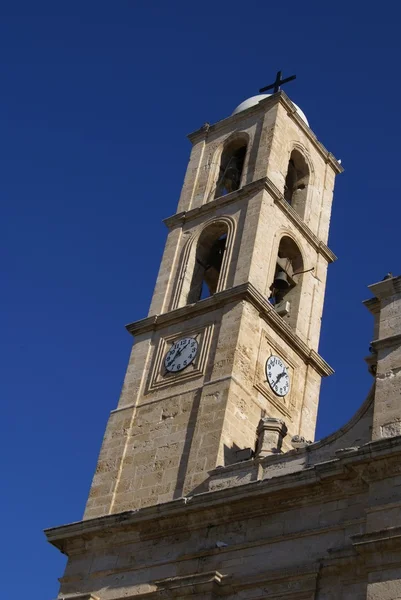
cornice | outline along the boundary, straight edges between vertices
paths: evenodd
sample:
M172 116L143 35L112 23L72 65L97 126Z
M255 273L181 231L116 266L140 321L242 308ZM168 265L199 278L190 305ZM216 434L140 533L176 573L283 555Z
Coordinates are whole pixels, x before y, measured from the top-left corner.
M282 318L268 301L252 284L248 283L247 298L260 312L261 315L272 328L301 356L306 363L311 365L321 376L328 376L335 372L322 357L312 349L295 334L291 328Z
M245 185L241 188L226 195L222 196L193 209L175 214L163 220L166 226L171 229L186 222L191 221L200 217L208 214L223 206L233 203L239 199L244 199L252 194L256 193L264 189L265 185L266 177L264 177Z
M220 507L224 510L228 502L252 501L257 496L263 496L282 490L288 491L289 487L293 489L319 483L322 477L345 475L345 471L341 466L339 459L321 464L322 472L318 473L316 467L279 476L272 479L260 480L239 486L207 492L188 497L181 498L168 502L121 513L112 514L76 522L44 530L49 542L63 550L65 540L96 534L101 531L110 530L116 530L162 519L174 519L179 518L185 513L193 513L201 510Z
M87 593L77 594L74 593L72 594L63 595L62 600L100 600L98 596L91 593Z
M240 189L193 209L175 214L167 218L163 221L170 230L177 226L181 226L185 223L214 212L221 207L243 199L264 189L271 195L276 205L285 213L287 217L303 236L314 248L319 253L330 263L334 262L338 258L327 245L317 237L285 199L283 195L268 177L263 177L242 187Z
M368 309L370 313L374 315L379 313L380 311L380 300L375 297L374 298L370 298L362 302L364 306Z
M84 539L102 532L123 530L128 527L147 527L147 524L159 522L165 524L167 530L171 532L172 528L178 529L185 524L183 519L184 515L192 527L197 528L203 524L202 511L212 509L216 511L216 519L222 519L221 510L227 518L238 518L235 512L229 514L229 506L237 507L243 514L246 510L248 515L261 514L266 515L266 498L271 495L275 498L277 494L283 493L288 499L289 489L295 506L297 501L303 506L308 486L319 485L319 494L323 493L322 484L331 481L344 481L349 477L353 480L360 467L374 468L377 461L386 463L388 458L397 459L397 468L401 451L401 437L374 441L352 452L329 461L325 461L303 470L276 476L269 479L259 480L242 485L198 494L135 510L111 514L44 530L48 541L64 552L69 540ZM354 543L371 541L362 534L353 536ZM165 535L165 530L156 529L148 535L156 537ZM198 511L200 515L198 522L194 516ZM379 473L380 477L387 477L388 473ZM305 493L297 493L297 489L303 489ZM397 538L399 534L398 531L394 531ZM208 519L213 520L210 513ZM169 526L168 519L172 520ZM246 503L250 503L248 509Z
M126 326L127 331L133 335L140 335L147 332L156 330L187 319L192 318L229 303L244 299L249 284L245 283L217 293L203 300L190 304L184 306L165 313L150 316L127 325Z
M270 591L280 596L284 595L287 598L304 598L306 592L308 599L316 587L316 581L320 568L320 562L309 561L295 567L262 570L247 576L225 575L216 570L198 573L191 573L153 581L149 582L147 591L117 597L113 600L152 600L160 598L180 598L198 594L214 597L232 595L236 592L263 587L268 587ZM71 595L63 596L63 600L81 600L81 596ZM85 599L95 598L95 596L85 595Z
M290 327L274 309L268 301L251 283L248 282L217 293L210 297L193 304L187 305L164 314L156 315L137 321L126 326L127 330L133 335L138 335L165 327L177 322L194 317L219 307L233 302L245 300L249 302L259 311L261 316L289 345L305 362L313 367L320 376L327 376L333 374L333 370L324 359L297 336Z
M373 341L372 340L371 345L375 351L380 350L384 348L388 348L394 346L400 346L401 344L401 334L395 334L390 336L389 336L379 339Z
M391 296L397 294L401 293L401 276L396 277L392 277L386 278L381 281L368 286L372 293L377 299L381 300Z
M230 594L231 588L227 584L231 576L223 575L217 571L210 571L201 573L194 573L167 578L150 582L148 588L145 592L136 593L132 595L119 596L113 600L153 600L159 598L177 598L188 597L191 595L207 593L213 597L216 595L220 596ZM69 600L69 598L64 599Z
M385 551L389 547L397 546L399 550L401 546L401 526L395 526L360 534L351 535L352 544L359 554L373 552L377 555L380 555L379 550Z
M288 116L299 126L324 159L333 169L338 174L342 173L344 169L332 153L331 154L318 139L309 126L303 120L299 115L294 104L284 91L280 91L261 101L256 105L249 108L234 115L231 115L206 128L203 126L194 132L188 135L189 140L194 144L228 126L231 126L237 122L241 122L244 118L248 119L253 114L259 113L264 114L271 108L277 104L281 104L287 111Z
M202 127L187 135L192 144L198 143L209 136L219 132L226 127L232 127L232 124L239 123L243 120L245 114L247 119L252 115L256 115L259 113L263 114L279 103L279 99L276 94L267 98L255 105L234 115L230 115L213 124L210 124L207 128L203 125Z
M326 163L330 164L334 171L338 174L342 173L345 170L332 153L329 152L325 147L317 138L317 137L308 125L303 120L299 115L294 104L286 94L284 91L280 91L280 102L287 110L288 115L295 121L322 156Z
M327 245L318 238L304 222L298 214L286 200L283 195L269 178L265 177L265 188L269 193L273 197L274 201L311 245L313 246L318 253L322 254L327 261L331 263L337 260L337 256L330 250Z

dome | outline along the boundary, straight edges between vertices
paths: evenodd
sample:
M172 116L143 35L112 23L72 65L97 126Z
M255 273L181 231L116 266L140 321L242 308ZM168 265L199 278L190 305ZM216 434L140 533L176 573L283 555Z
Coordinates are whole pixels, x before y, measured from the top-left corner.
M247 109L258 104L258 103L266 98L270 97L273 94L261 94L249 98L236 107L236 108L231 115L235 115L242 111ZM305 123L309 126L308 120L302 110L294 103L293 103L296 108L296 112Z

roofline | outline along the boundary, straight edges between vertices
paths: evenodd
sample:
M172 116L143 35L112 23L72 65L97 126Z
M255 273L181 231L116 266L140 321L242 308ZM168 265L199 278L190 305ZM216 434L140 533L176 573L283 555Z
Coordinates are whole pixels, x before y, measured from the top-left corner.
M236 122L241 122L245 114L248 118L251 114L264 113L273 107L278 104L282 105L287 111L288 116L300 127L322 157L324 158L325 162L330 164L333 169L337 174L341 173L345 170L340 163L331 152L330 153L319 140L312 130L303 120L299 115L295 105L286 94L282 90L261 101L257 104L234 115L231 115L207 127L202 127L188 135L189 140L194 144L206 138L208 135Z

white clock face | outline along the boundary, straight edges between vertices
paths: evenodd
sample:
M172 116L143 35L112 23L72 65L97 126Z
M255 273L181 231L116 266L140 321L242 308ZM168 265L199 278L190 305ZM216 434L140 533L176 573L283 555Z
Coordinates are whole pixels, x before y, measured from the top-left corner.
M196 339L191 337L187 337L175 342L165 356L164 365L168 372L177 372L182 370L191 364L197 355L198 347L198 343Z
M266 364L266 377L269 384L274 393L279 396L284 396L289 393L290 385L290 378L286 367L283 362L279 357L272 355L267 359Z

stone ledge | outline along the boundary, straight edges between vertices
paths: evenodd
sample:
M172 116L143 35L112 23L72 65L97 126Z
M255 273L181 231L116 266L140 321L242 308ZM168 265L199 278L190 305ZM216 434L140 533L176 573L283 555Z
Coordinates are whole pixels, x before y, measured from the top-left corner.
M91 593L85 593L81 594L69 594L63 595L59 598L56 600L101 600L98 596Z
M368 286L372 293L377 299L381 300L389 297L393 295L401 293L401 276L396 277L391 277L389 278Z
M334 371L320 355L299 338L268 301L251 283L248 282L217 293L210 297L195 303L159 315L155 315L126 325L127 330L133 335L138 335L165 327L177 322L194 317L227 304L244 300L250 302L271 327L276 331L305 362L310 365L322 376L332 375Z
M396 334L394 335L388 336L384 338L378 339L371 342L371 346L372 346L374 350L380 350L384 348L386 348L397 345L398 347L401 343L401 334Z
M239 199L244 199L252 194L256 193L264 189L265 185L266 177L263 177L244 186L224 196L219 197L198 207L192 209L188 211L177 213L163 220L166 226L170 229L178 225L182 225L186 222L196 219L200 216L203 216L221 207L235 202Z
M285 199L283 195L268 177L264 177L260 179L250 183L231 193L204 204L199 207L170 216L163 221L166 225L170 229L178 225L181 226L185 223L212 212L221 207L235 202L239 199L243 200L252 194L256 193L264 189L272 196L273 200L306 239L315 249L319 253L330 263L334 262L337 258L330 248L314 234L309 227Z
M268 597L277 595L284 598L290 598L294 592L299 599L299 593L312 592L315 597L316 586L316 582L320 568L319 563L315 562L301 564L297 567L282 569L269 569L265 570L261 573L254 574L250 576L239 578L233 578L230 582L230 586L233 590L238 591L259 587L267 586L269 590L264 590ZM301 598L305 598L302 594Z
M354 455L327 461L303 470L245 484L237 487L198 494L192 497L182 498L165 503L131 511L103 516L44 530L48 541L64 552L69 541L107 531L115 531L130 527L142 526L147 528L149 523L160 523L164 526L149 532L150 538L162 537L172 530L176 531L186 525L182 519L185 514L189 520L190 528L196 528L200 526L195 516L199 512L199 518L203 523L202 511L213 509L217 515L220 520L224 514L226 518L236 518L235 507L240 507L242 512L249 502L248 513L265 515L267 510L266 499L270 496L274 499L279 494L288 498L288 489L294 492L291 497L295 507L298 502L302 507L305 503L305 494L297 494L297 490L308 490L312 486L318 484L320 494L322 484L327 484L330 480L340 482L340 487L336 491L336 498L339 491L344 489L344 484L347 478L354 478L353 472L361 465L379 460L398 457L401 451L401 436L371 442L362 447ZM356 544L369 541L362 536L354 536ZM229 506L233 507L233 512L229 514ZM315 501L311 495L310 500Z
M281 568L264 570L248 576L244 578L223 574L216 570L202 573L196 573L152 581L147 584L148 590L117 597L112 600L139 600L172 597L184 598L194 594L209 594L213 596L224 596L239 592L243 590L268 587L264 591L270 598L271 594L285 595L286 598L294 597L298 598L307 592L314 593L320 566L317 562L303 563L297 567L286 569ZM61 600L81 600L99 599L95 596L85 594L77 596L73 595L63 596Z
M265 178L265 188L271 195L273 197L274 201L307 240L315 249L319 253L330 263L331 263L337 260L337 256L331 251L329 247L316 236L292 207L285 199L283 195L269 178Z
M381 530L376 530L362 534L358 534L351 536L352 543L358 553L371 552L378 553L379 549L385 549L386 546L392 545L396 545L397 547L401 547L401 529L400 525L395 527L392 527Z
M379 313L380 311L380 300L375 297L374 298L370 298L362 302L364 306L368 309L370 313L374 315Z
M231 593L231 589L227 583L231 577L223 575L217 571L206 572L174 577L149 582L147 591L117 597L112 600L136 600L160 598L179 598L188 597L194 594L200 594L225 595Z

